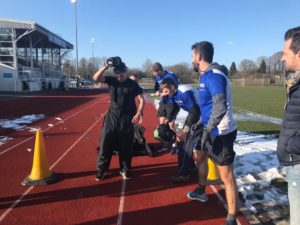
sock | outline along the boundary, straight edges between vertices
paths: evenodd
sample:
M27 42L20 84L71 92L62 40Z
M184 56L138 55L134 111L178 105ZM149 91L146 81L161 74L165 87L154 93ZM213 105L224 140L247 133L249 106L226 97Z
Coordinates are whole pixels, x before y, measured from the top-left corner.
M227 218L227 220L232 220L230 221L236 220L236 215L233 215L228 213Z
M198 188L200 193L205 193L205 187L207 186L199 184L198 183Z

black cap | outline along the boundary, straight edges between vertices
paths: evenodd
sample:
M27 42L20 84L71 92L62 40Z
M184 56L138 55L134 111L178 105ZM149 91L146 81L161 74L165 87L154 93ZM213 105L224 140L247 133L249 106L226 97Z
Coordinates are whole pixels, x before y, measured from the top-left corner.
M118 66L115 66L113 70L116 74L120 72L122 73L126 72L128 68L127 67L125 64L126 63L121 62Z

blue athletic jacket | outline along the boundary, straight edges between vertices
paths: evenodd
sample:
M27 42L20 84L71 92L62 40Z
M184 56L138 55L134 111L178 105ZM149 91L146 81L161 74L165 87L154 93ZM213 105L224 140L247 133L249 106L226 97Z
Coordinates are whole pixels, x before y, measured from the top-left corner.
M215 136L224 135L236 130L236 124L233 118L232 102L231 95L231 91L229 81L224 73L220 71L217 64L212 64L206 71L204 74L200 75L199 80L199 90L200 108L201 114L202 124L207 127L208 132Z
M189 127L190 128L192 124L196 123L200 118L200 111L198 103L194 95L194 92L192 87L191 86L187 88L188 87L181 87L181 85L179 85L179 87L175 94L173 96L175 101L178 105L179 107L188 112L188 115L186 119L185 125ZM187 85L182 85L185 86Z

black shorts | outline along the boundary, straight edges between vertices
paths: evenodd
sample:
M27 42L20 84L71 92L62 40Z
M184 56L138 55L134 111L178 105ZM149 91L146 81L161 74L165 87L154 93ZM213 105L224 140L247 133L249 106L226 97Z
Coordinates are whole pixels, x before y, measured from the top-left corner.
M165 117L169 120L167 121L171 121L175 120L178 113L180 109L177 103L167 103L161 102L159 105L158 111L157 114L158 117Z
M207 151L209 156L214 163L221 166L228 165L232 164L234 160L235 154L233 147L234 142L236 138L237 132L237 130L227 134L214 137L211 137L209 141L206 143L206 147L205 151ZM195 149L200 151L201 147L201 138L197 143Z

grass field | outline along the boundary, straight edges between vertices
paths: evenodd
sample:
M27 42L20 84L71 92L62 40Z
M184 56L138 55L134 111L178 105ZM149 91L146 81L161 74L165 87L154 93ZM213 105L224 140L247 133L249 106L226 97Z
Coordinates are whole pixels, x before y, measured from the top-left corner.
M232 91L233 105L235 109L240 109L279 118L283 118L284 109L283 109L286 99L285 88L281 87L232 87ZM237 121L238 130L243 131L255 133L272 134L279 135L280 125L255 121Z
M286 99L285 88L281 87L260 87L232 87L232 91L233 105L235 110L244 110L266 115L272 117L283 118L284 109L283 109ZM280 125L273 124L256 121L237 121L238 130L247 132L267 134L272 134L279 135ZM198 87L195 83L193 86Z
M233 105L236 108L245 110L278 118L282 118L284 110L283 108L286 100L285 88L281 87L232 87L232 91Z

